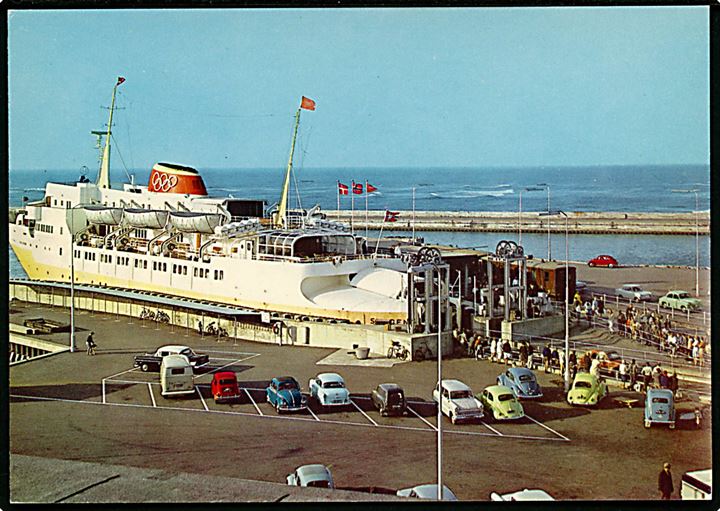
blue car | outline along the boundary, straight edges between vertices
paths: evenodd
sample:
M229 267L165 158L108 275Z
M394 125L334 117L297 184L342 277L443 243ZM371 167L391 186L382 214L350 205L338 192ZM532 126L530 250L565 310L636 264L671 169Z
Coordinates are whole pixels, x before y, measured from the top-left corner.
M646 399L644 414L644 424L646 428L650 428L653 423L663 424L668 425L670 429L675 429L675 417L674 400L673 391L666 389L648 389Z
M285 411L298 411L307 409L307 402L306 397L302 395L299 383L291 376L274 377L266 389L266 396L267 402L274 406L278 413Z
M522 367L511 367L497 377L497 381L498 385L502 385L510 388L515 396L522 399L535 398L539 398L543 396L541 389L533 372L529 369Z

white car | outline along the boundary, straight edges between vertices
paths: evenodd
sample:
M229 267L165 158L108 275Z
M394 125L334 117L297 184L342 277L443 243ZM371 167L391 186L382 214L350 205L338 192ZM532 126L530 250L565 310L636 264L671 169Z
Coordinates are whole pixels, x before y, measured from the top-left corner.
M397 496L413 498L437 500L437 492L438 484L423 484L411 488L401 489L396 492ZM458 501L458 499L452 491L445 485L443 485L443 490L442 501Z
M442 380L442 400L440 397L440 391L437 386L433 391L433 400L440 404L442 413L450 418L451 422L454 424L459 421L463 421L481 419L484 415L482 402L474 397L472 390L465 384L458 380Z
M351 404L350 394L345 385L344 379L338 374L334 373L322 373L309 380L309 388L310 396L316 399L321 406L343 406Z
M639 285L635 284L624 284L620 287L615 290L616 295L636 302L652 300L653 296L650 292L643 290Z
M540 489L526 489L519 491L501 495L495 492L491 493L490 498L493 501L554 501L555 499L545 491Z
M287 484L293 486L311 487L330 488L334 488L334 482L330 470L325 466L321 464L311 464L298 467L293 473L287 476Z

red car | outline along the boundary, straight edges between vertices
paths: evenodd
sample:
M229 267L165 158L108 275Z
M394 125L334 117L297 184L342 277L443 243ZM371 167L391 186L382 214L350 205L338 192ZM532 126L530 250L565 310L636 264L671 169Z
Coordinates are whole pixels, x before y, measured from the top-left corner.
M230 371L214 373L211 385L211 391L215 402L231 401L239 398L240 394L236 374Z
M611 268L619 266L618 261L613 257L609 255L600 255L588 261L588 266L592 267L597 266L602 266L606 267Z

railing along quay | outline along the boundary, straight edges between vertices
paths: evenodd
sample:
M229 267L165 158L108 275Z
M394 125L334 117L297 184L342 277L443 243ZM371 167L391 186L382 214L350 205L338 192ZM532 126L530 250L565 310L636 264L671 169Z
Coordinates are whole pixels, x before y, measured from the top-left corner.
M411 230L414 222L415 231L497 232L514 232L518 230L518 220L523 233L548 233L548 223L552 233L565 234L565 222L553 217L540 217L541 212L524 212L520 215L516 212L468 212L424 211L399 211L398 222L384 223L383 230ZM572 234L620 234L695 235L697 231L702 235L709 235L709 212L692 213L588 212L569 212L568 230ZM373 210L367 212L367 223L365 211L330 210L325 212L329 219L352 223L355 229L379 229L383 223L385 212Z

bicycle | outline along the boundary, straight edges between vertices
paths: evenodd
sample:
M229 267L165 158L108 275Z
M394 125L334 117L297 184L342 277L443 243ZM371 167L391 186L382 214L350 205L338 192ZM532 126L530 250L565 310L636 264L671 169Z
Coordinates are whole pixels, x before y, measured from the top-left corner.
M424 360L433 358L433 354L425 341L423 341L414 352L414 360Z
M398 358L402 360L407 360L410 354L408 349L403 346L401 346L399 341L392 341L392 345L389 348L387 354L387 358Z
M215 326L215 322L211 322L206 326L205 332L209 335L221 337L228 337L228 332L224 328Z
M162 310L158 309L156 314L155 315L155 321L162 323L169 323L170 321L170 316Z
M143 320L147 319L153 321L155 318L155 313L154 313L150 310L146 308L143 308L139 316L141 320Z

